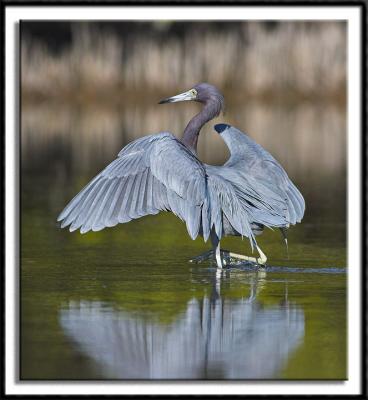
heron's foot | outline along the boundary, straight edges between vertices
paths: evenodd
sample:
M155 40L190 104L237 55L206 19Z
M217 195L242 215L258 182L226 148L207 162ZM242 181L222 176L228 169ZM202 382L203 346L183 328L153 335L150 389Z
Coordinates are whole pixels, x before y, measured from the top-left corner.
M200 263L209 259L213 258L215 254L213 249L210 250L205 252L197 256L190 259L189 262L194 263Z
M216 253L214 249L205 252L197 256L190 259L189 262L194 263L200 263L211 259L212 260L216 260ZM231 253L227 250L220 250L222 265L226 265L226 264L230 263L230 259L229 254Z
M228 253L224 255L225 260L227 257L230 261L234 260L242 262L249 262L254 263L260 266L264 266L266 264L267 258L263 252L260 253L259 257L255 257L247 256L231 252L226 252Z
M263 252L259 250L259 257L255 257L247 256L239 254L223 249L220 250L220 257L216 256L216 250L212 249L197 256L190 259L189 262L194 263L200 263L209 260L215 260L218 267L221 268L224 266L229 265L235 261L242 262L242 263L246 262L253 263L261 267L262 267L266 264L267 258Z

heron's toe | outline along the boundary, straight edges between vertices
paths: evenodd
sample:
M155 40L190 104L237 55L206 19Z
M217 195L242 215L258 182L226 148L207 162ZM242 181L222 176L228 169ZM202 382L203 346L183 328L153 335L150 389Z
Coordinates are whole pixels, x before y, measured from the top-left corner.
M190 259L189 262L192 263L200 263L209 259L213 257L214 253L214 251L212 250L210 250L208 251Z

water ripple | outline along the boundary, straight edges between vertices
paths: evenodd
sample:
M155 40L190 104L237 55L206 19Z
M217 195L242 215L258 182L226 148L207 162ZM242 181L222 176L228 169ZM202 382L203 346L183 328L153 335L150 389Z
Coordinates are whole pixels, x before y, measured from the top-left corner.
M296 267L272 266L264 266L266 267L259 268L259 270L270 273L300 273L305 274L303 273L326 274L346 274L346 268L336 267L322 267L318 268L314 267L308 267L304 268ZM248 264L246 265L237 265L236 268L246 271L256 271L256 266Z

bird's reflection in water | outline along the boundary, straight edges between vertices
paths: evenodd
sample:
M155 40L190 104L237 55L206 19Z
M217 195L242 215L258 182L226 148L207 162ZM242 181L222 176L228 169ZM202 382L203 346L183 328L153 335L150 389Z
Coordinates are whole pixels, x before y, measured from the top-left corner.
M170 326L138 317L133 313L113 309L109 304L95 301L70 302L68 308L60 311L60 323L66 335L77 345L78 349L98 363L106 378L129 379L264 379L278 377L288 358L300 346L304 336L304 313L302 309L288 301L287 294L280 304L264 307L256 298L262 284L262 273L252 274L249 295L242 299L222 298L221 293L221 283L228 278L229 272L225 270L217 272L212 293L200 300L193 298L188 302L185 311Z

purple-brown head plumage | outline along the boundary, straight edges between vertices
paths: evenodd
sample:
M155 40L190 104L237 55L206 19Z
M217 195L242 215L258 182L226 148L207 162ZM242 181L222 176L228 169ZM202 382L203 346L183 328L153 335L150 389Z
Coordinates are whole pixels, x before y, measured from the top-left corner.
M207 105L211 105L216 111L215 115L219 115L221 111L224 111L225 104L224 97L218 89L214 86L210 84L206 83L200 83L196 85L192 88L196 91L196 98L193 100L203 103Z

